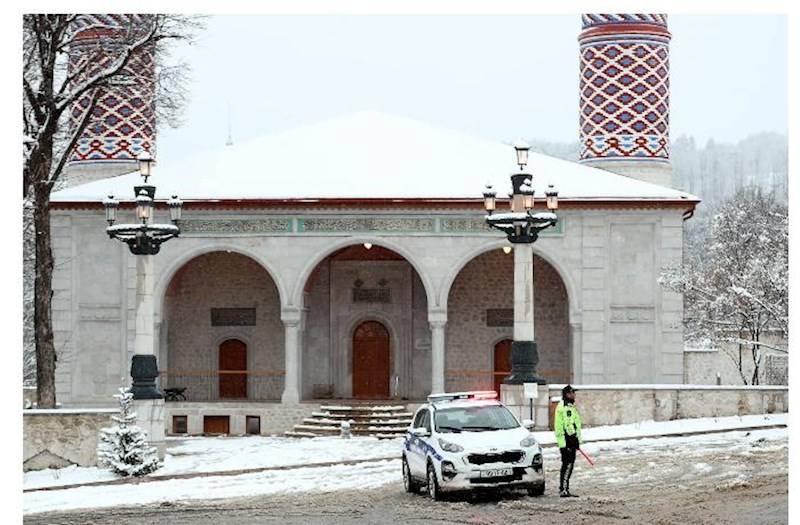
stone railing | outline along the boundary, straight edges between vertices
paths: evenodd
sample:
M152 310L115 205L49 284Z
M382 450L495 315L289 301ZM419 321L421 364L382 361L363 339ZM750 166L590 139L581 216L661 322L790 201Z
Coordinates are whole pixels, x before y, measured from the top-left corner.
M592 426L635 423L648 420L661 421L689 418L733 416L789 412L788 386L729 386L666 384L638 385L611 384L607 385L572 385L577 391L576 398L585 425ZM553 384L549 386L550 401L553 406L560 399L562 386Z

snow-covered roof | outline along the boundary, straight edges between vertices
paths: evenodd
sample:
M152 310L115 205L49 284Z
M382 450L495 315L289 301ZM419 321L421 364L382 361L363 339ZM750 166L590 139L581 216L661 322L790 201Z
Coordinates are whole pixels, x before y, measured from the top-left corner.
M434 199L481 198L485 185L491 183L501 198L511 190L509 174L519 171L512 146L398 116L372 111L363 111L313 124L263 136L180 159L169 157L169 152L163 152L149 182L157 186L160 200L177 193L183 200L379 198L384 199ZM532 172L535 195L542 198L549 184L553 184L563 199L636 200L699 200L692 195L579 164L532 152L529 157L528 171ZM55 193L51 199L56 202L99 201L110 194L125 200L132 194L132 187L142 183L138 172L67 188Z

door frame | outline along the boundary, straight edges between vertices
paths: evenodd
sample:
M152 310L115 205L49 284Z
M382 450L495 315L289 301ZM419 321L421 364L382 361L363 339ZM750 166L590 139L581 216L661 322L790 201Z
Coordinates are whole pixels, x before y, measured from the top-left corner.
M247 339L236 335L219 338L216 344L214 354L215 364L214 368L219 372L220 352L221 345L230 340L236 340L245 345L246 370L249 371L252 369L251 347ZM249 375L245 375L245 398L225 398L221 397L219 387L221 375L217 374L217 381L212 381L212 388L216 394L215 399L219 400L228 399L249 399L251 396L251 382L249 379Z
M492 363L491 367L492 373L492 379L491 388L494 389L496 384L497 376L495 375L497 371L496 366L496 356L497 346L504 341L508 341L513 344L513 336L504 336L494 341L492 345ZM509 347L509 368L508 372L511 373L511 344ZM498 396L500 396L500 392L498 392ZM501 383L502 385L502 378Z
M356 398L353 391L354 377L354 338L357 328L363 324L369 322L376 322L382 325L387 332L389 345L388 351L389 355L388 372L388 396L384 399L392 399L394 390L392 382L394 377L400 375L395 372L395 353L393 349L397 347L396 336L389 322L384 317L372 316L360 317L357 321L353 323L349 330L347 363L348 369L348 382L350 397Z

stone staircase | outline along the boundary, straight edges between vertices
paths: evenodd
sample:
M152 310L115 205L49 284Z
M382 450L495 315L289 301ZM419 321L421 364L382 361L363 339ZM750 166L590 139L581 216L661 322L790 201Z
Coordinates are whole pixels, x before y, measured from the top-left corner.
M356 436L370 436L387 439L403 436L411 422L412 414L405 405L383 405L371 403L362 404L334 405L321 405L319 411L312 412L311 417L305 418L301 424L295 425L293 430L285 432L285 436L293 437L339 436L342 422L349 422L351 435Z

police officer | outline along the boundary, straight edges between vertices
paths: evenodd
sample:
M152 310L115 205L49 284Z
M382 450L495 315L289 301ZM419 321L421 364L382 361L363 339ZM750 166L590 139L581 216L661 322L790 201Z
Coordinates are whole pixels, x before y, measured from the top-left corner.
M575 391L570 384L562 388L562 399L557 406L555 414L554 428L557 444L560 449L562 464L561 463L559 493L560 497L578 497L570 493L569 482L573 469L577 451L580 447L581 439L581 417L575 405Z

